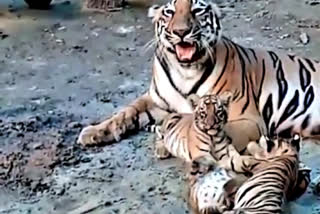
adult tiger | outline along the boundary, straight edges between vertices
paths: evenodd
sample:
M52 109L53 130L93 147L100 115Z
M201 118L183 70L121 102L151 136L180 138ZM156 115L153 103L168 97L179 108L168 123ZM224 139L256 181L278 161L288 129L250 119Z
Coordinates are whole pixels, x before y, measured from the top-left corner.
M130 130L138 130L149 124L161 122L168 112L191 113L192 107L186 98L191 94L195 93L201 97L206 94L219 94L227 90L235 92L229 111L229 126L234 127L232 133L227 133L233 139L246 139L239 142L247 142L258 139L262 133L268 132L272 135L276 134L286 136L294 132L307 136L320 135L320 103L314 97L320 94L320 65L317 61L292 55L280 54L270 51L245 48L222 36L222 30L219 10L213 2L202 0L173 0L167 4L159 7L155 6L149 10L149 16L153 17L153 21L155 25L155 35L156 47L153 65L153 72L150 88L147 92L115 115L97 125L87 127L83 129L77 141L84 145L95 145L105 142L118 141ZM243 149L247 145L234 145L239 149Z

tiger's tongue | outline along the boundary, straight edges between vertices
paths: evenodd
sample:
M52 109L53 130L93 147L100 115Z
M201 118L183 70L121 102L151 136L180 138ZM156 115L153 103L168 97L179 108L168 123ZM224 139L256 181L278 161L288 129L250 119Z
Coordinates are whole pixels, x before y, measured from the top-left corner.
M177 57L180 59L178 60L185 61L190 61L195 53L196 52L196 48L195 45L188 44L184 44L182 45L176 45L176 49Z

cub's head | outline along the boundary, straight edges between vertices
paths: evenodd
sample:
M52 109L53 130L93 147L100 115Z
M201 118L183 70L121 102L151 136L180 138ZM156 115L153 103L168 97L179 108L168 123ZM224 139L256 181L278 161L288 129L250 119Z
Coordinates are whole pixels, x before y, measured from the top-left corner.
M155 33L157 44L162 46L176 56L177 60L181 63L191 63L196 62L200 59L205 57L212 56L212 49L219 39L220 39L222 31L220 21L220 13L216 5L209 0L172 0L164 6L154 6L149 9L148 16L152 18L155 25Z
M226 123L228 119L228 107L230 102L232 98L232 93L228 91L219 96L217 95L206 95L200 98L196 107L194 111L194 121L196 125L200 130L212 135L220 131Z
M249 143L248 146L248 151L254 156L258 158L268 159L269 158L288 156L298 156L298 155L300 148L300 143L301 139L300 135L296 134L291 138L289 139L280 138L276 138L270 139L271 138L262 135L258 143L254 141Z

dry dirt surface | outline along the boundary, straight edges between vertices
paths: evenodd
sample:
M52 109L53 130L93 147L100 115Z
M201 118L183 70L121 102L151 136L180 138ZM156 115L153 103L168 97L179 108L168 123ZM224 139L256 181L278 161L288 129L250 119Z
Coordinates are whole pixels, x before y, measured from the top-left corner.
M50 11L41 11L29 10L22 0L0 0L0 7L0 214L27 213L35 214L52 213L66 213L79 214L88 213L165 214L172 213L176 214L189 213L185 198L185 179L183 163L174 159L162 161L156 160L153 154L153 135L142 132L116 144L100 148L85 149L75 145L76 138L83 126L107 117L142 93L148 88L151 72L152 48L146 50L145 44L153 37L153 27L146 15L146 8L128 7L121 11L107 14L85 12L81 11L80 1L74 0L69 1L55 0ZM314 0L243 0L225 1L219 0L218 4L222 7L225 35L246 46L265 48L271 50L293 52L306 56L320 59L320 3ZM313 214L320 213L320 198L312 195L312 184L307 194L297 201L289 204L288 213L300 214L304 213ZM302 158L313 170L311 175L314 180L320 173L320 147L308 141L303 147Z

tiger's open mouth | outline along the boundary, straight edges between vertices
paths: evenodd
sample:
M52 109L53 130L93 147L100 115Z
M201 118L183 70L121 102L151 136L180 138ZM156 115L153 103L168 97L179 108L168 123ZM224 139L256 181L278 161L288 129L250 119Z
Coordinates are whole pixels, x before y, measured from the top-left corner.
M186 42L181 42L177 44L176 43L175 48L176 54L179 61L184 62L191 62L195 60L195 55L197 51L197 47L196 43L191 44Z

